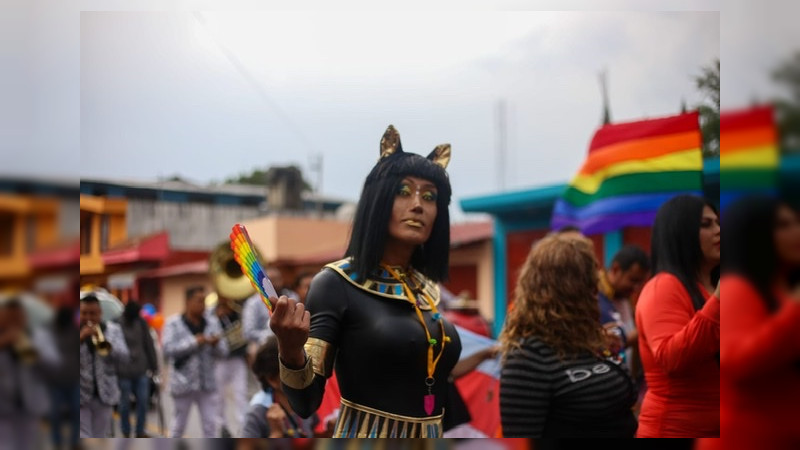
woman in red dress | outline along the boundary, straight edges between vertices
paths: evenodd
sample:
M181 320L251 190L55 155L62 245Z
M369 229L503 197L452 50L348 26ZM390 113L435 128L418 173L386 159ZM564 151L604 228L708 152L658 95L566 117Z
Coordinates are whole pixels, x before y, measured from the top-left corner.
M654 224L651 245L654 275L643 288L636 307L636 324L639 331L639 348L648 388L641 408L637 437L673 437L690 438L719 436L719 378L720 311L719 292L715 287L720 261L720 221L715 208L703 198L691 195L679 195L665 202L658 211Z
M725 327L721 337L721 402L721 432L725 439L724 448L800 448L800 305L800 296L792 282L800 267L800 219L797 212L778 199L755 197L733 203L725 212L726 234L726 260L721 285L726 295L721 312L725 318Z

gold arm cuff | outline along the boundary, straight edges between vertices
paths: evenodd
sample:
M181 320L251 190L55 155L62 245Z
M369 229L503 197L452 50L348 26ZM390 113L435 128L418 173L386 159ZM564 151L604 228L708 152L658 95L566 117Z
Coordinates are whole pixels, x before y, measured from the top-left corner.
M309 357L313 359L312 365L314 373L326 378L332 374L336 351L332 344L317 338L309 338L304 346L304 350Z
M314 371L312 365L312 356L307 356L305 364L303 368L294 370L287 368L279 358L279 372L281 381L287 386L294 389L301 390L306 388L312 384L314 377Z

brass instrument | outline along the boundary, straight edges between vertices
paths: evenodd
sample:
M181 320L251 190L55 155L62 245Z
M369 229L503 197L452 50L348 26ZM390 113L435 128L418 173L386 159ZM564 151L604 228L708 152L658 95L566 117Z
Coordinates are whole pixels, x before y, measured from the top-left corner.
M209 257L209 275L215 291L208 294L205 300L207 307L214 307L217 303L220 296L230 300L229 305L233 310L240 313L245 300L257 292L246 276L242 273L241 268L234 258L230 245L230 241L226 240L217 245ZM256 248L255 250L257 257L262 264L265 262Z
M234 350L247 345L248 341L245 339L243 331L242 323L240 321L228 327L223 327L223 333L222 337L228 342L229 350ZM227 321L227 318L221 318L221 321Z
M92 342L97 352L97 354L104 357L109 355L112 349L112 345L106 340L102 331L102 328L99 323L95 328L95 334L92 335Z
M13 345L13 350L21 363L29 365L34 363L38 360L39 354L30 339L27 333L22 333Z

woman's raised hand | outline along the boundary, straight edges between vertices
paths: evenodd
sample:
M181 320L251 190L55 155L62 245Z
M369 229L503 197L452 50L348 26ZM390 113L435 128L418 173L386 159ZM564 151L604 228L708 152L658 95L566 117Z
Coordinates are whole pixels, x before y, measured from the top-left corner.
M278 299L273 298L269 299L275 306L270 319L270 327L278 339L279 357L287 367L295 369L301 368L305 363L305 356L303 347L308 338L310 329L310 313L306 311L302 302L281 295Z

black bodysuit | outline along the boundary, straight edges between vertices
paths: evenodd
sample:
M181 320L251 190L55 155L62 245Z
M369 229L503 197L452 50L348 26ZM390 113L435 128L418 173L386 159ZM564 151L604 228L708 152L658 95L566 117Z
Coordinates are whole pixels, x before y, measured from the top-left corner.
M381 413L421 419L434 419L442 414L442 408L447 388L447 379L460 355L461 345L455 326L444 321L445 332L449 339L434 374L435 382L430 390L435 396L434 408L430 415L425 412L423 397L429 392L425 382L427 375L427 338L413 306L408 300L402 289L402 285L382 269L378 269L364 283L357 283L349 270L349 259L327 265L312 281L306 304L311 314L310 342L319 340L330 345L328 350L335 353L335 369L343 400L343 407L351 403L363 408L358 411L374 409ZM330 375L329 369L316 370L320 361L315 361L315 376L311 385L301 390L284 387L295 411L306 417L314 412L322 400L325 382ZM422 295L418 295L422 312L431 335L439 343L434 346L434 356L438 355L442 343L441 329ZM439 287L415 270L409 277L435 301L439 300ZM353 435L353 421L361 428L360 420L351 417L340 435L344 436ZM367 432L365 437L381 435L384 419L368 425L370 429L377 428L377 433ZM424 431L416 437L437 437ZM392 437L392 421L385 436ZM319 355L309 351L308 343L306 352L319 359ZM409 429L405 437L414 437ZM400 438L401 430L394 434Z

